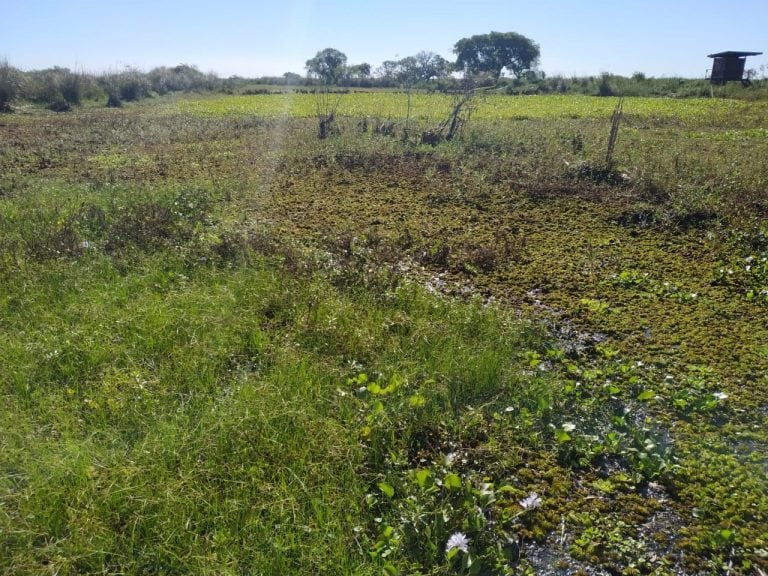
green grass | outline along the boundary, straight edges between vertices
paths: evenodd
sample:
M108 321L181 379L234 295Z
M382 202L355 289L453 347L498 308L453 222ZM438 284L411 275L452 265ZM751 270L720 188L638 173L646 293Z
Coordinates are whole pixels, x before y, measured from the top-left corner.
M64 573L127 572L362 573L368 556L355 553L365 542L365 531L356 544L354 526L367 528L369 520L362 508L372 478L360 440L361 426L346 378L362 370L378 369L402 375L416 389L434 395L426 375L438 376L445 388L439 406L461 413L464 405L513 394L505 384L520 330L501 335L493 313L431 302L412 288L391 295L386 303L372 301L366 293L344 295L318 279L307 284L260 262L233 270L186 266L165 254L162 259L146 257L122 275L105 259L32 265L16 273L16 290L6 281L3 299L13 310L13 326L4 326L3 369L3 444L3 567L14 573L35 573L51 569ZM396 331L389 327L412 314L417 318ZM445 417L435 412L429 421Z
M762 103L628 99L615 156L622 181L597 182L613 100L542 97L482 99L460 140L431 147L412 139L440 116L437 96L419 95L411 141L361 131L357 117L340 117L341 134L318 142L310 108L311 96L264 96L144 102L116 110L87 109L67 115L40 113L4 116L0 149L0 571L16 574L452 574L470 570L491 574L525 574L552 568L632 574L751 573L766 566L768 503L765 476L766 270L766 166L754 160L768 152ZM347 113L402 117L403 94L346 94ZM458 531L470 538L469 552L446 552L447 538ZM533 492L542 498L536 509L522 506ZM299 119L268 110L277 104Z

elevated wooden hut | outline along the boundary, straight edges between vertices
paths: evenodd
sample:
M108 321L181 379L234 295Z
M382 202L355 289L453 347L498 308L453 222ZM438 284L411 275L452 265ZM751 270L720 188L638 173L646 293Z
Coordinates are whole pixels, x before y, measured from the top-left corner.
M744 77L744 73L746 58L750 56L762 55L762 52L731 51L727 51L707 55L714 60L709 79L713 85L723 85L729 81L739 81L745 85L749 84L749 79Z

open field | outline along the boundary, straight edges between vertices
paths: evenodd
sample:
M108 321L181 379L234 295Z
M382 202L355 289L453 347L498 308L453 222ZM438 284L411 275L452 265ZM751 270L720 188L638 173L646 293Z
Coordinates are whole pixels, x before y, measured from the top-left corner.
M412 94L408 141L404 139L407 94L344 94L338 102L339 133L318 141L315 97L307 94L155 99L113 110L90 108L59 115L34 109L0 118L0 572L14 574L757 574L768 565L768 101L626 99L612 171L601 172L615 99L552 96L479 98L460 138L433 146L418 144L418 135L448 116L449 96ZM459 531L469 537L468 551L445 552L448 538Z

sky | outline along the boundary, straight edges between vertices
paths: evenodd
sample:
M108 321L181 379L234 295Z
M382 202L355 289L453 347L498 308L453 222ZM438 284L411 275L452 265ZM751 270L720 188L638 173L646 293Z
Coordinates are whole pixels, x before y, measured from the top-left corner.
M185 63L222 76L279 76L286 72L305 74L305 62L323 48L335 48L347 54L349 64L368 63L375 69L385 60L394 60L428 50L453 61L452 46L461 38L492 31L519 32L539 44L541 51L540 67L547 75L586 76L607 72L626 76L640 71L648 76L702 78L712 62L706 55L727 50L768 52L768 0L743 0L733 4L710 0L440 0L321 0L61 0L0 0L0 59L26 71L56 66L96 73L132 67L147 71L154 67ZM767 54L747 59L747 68L768 67Z

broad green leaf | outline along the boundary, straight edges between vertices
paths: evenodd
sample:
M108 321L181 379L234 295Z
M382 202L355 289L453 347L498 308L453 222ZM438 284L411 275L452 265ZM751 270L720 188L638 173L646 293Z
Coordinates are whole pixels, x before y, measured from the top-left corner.
M559 442L566 442L570 440L571 440L571 436L564 430L560 429L556 429L558 430L555 430L555 439Z
M654 399L656 395L654 391L652 390L645 390L638 395L637 399L641 401L646 401Z
M379 488L386 497L390 499L394 497L395 491L393 486L385 482L378 483Z
M450 489L461 489L462 485L461 479L456 473L450 473L445 476L444 483L445 486Z
M426 487L431 477L431 472L425 469L421 469L416 472L416 479L419 486L423 488Z

